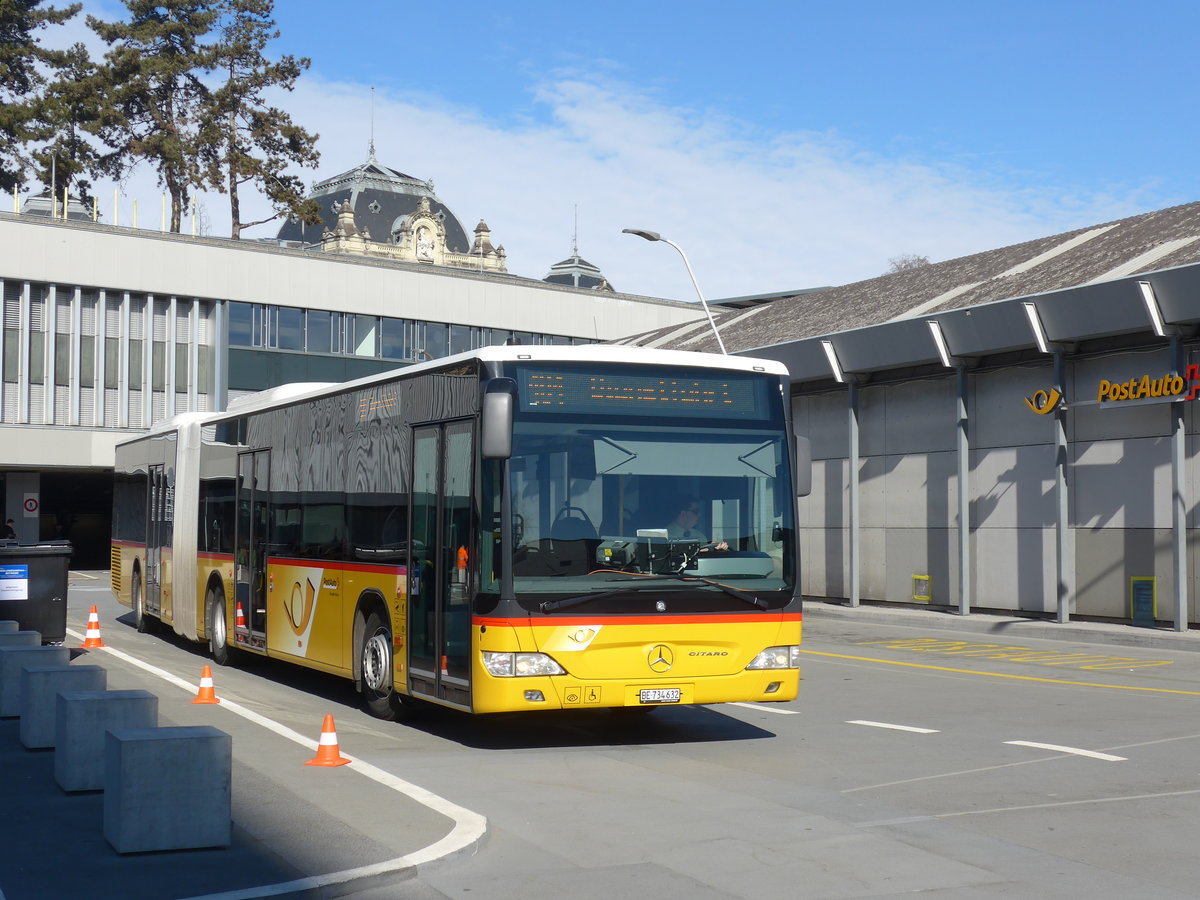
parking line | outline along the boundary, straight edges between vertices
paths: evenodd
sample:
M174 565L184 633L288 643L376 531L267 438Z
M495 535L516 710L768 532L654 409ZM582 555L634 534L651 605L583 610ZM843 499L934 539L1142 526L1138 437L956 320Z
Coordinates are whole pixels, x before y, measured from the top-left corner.
M886 723L864 720L850 720L845 723L907 732L923 734L932 734L939 733L938 730L895 724Z
M348 767L452 820L454 826L446 837L426 847L400 857L370 865L298 879L293 881L205 895L187 900L242 900L313 890L419 866L471 848L478 844L488 829L486 818L364 761L343 753L351 762ZM304 736L281 724L223 697L219 709L228 710L314 752L318 749L318 742ZM195 684L107 645L103 651L191 693L195 690ZM84 635L67 628L67 634L82 641Z
M796 715L801 713L796 710L792 710L784 708L774 708L767 706L743 702L731 702L726 705L737 706L750 709L784 715Z
M1126 761L1128 758L1093 751L1053 744L1024 741L1006 741L1005 744L1034 748L1087 757L1105 761Z
M799 652L811 655L889 665L960 674L991 677L1070 686L1080 686L1104 689L1192 696L1200 696L1200 691L1195 691L1126 685L1105 684L1004 673L947 667L903 661L874 658L802 649Z

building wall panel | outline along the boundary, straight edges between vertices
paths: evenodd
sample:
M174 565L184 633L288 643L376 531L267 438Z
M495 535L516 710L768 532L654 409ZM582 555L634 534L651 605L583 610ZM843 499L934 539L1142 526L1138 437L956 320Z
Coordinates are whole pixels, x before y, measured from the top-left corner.
M1011 447L1032 444L1053 443L1054 418L1052 414L1038 415L1031 411L1025 400L1040 390L1049 392L1053 387L1053 366L1049 364L1031 364L975 374L970 376L969 426L971 448Z
M1171 459L1170 440L1165 437L1132 438L1075 443L1071 469L1073 524L1079 529L1142 529L1171 527Z

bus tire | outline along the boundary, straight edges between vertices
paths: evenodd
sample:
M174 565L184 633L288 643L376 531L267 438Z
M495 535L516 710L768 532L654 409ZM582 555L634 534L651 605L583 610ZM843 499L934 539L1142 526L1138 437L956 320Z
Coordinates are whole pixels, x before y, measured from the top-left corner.
M210 653L215 663L222 666L230 666L236 662L236 652L230 644L227 625L226 606L223 592L219 593L214 587L210 586L206 592L205 606L206 612L206 630L208 634Z
M383 720L394 720L398 717L400 702L393 683L392 633L389 626L376 610L367 617L360 647L360 688L365 707L370 714Z
M134 614L135 628L138 633L149 633L153 631L153 619L145 610L145 597L140 569L134 569L131 585L131 600Z

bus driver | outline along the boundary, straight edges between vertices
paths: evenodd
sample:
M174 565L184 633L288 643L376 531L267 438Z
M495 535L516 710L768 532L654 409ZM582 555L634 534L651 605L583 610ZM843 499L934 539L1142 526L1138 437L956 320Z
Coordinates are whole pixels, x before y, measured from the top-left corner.
M696 528L700 518L700 510L699 501L692 497L683 497L678 505L678 511L674 519L667 527L667 537L671 540L693 541L706 546L701 549L724 551L729 549L727 541L722 541L710 544L708 537Z

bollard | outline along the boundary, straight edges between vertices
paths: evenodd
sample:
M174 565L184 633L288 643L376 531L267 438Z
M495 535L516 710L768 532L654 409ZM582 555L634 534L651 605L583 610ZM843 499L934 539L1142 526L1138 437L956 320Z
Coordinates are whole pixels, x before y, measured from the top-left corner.
M229 846L231 842L231 785L232 737L207 725L162 728L120 729L106 731L103 829L105 838L118 853L125 853Z
M106 686L107 671L99 666L89 665L65 666L23 666L21 674L20 701L20 741L29 750L55 747L56 697L60 690L103 690Z
M158 697L145 690L63 691L57 695L55 730L55 780L64 791L101 791L105 785L105 735L108 730L153 728L157 725Z
M14 629L0 632L0 647L11 646L25 646L32 647L41 645L41 634L36 631Z
M21 670L23 666L66 666L69 662L70 649L60 646L0 646L0 717L15 717L20 715Z

